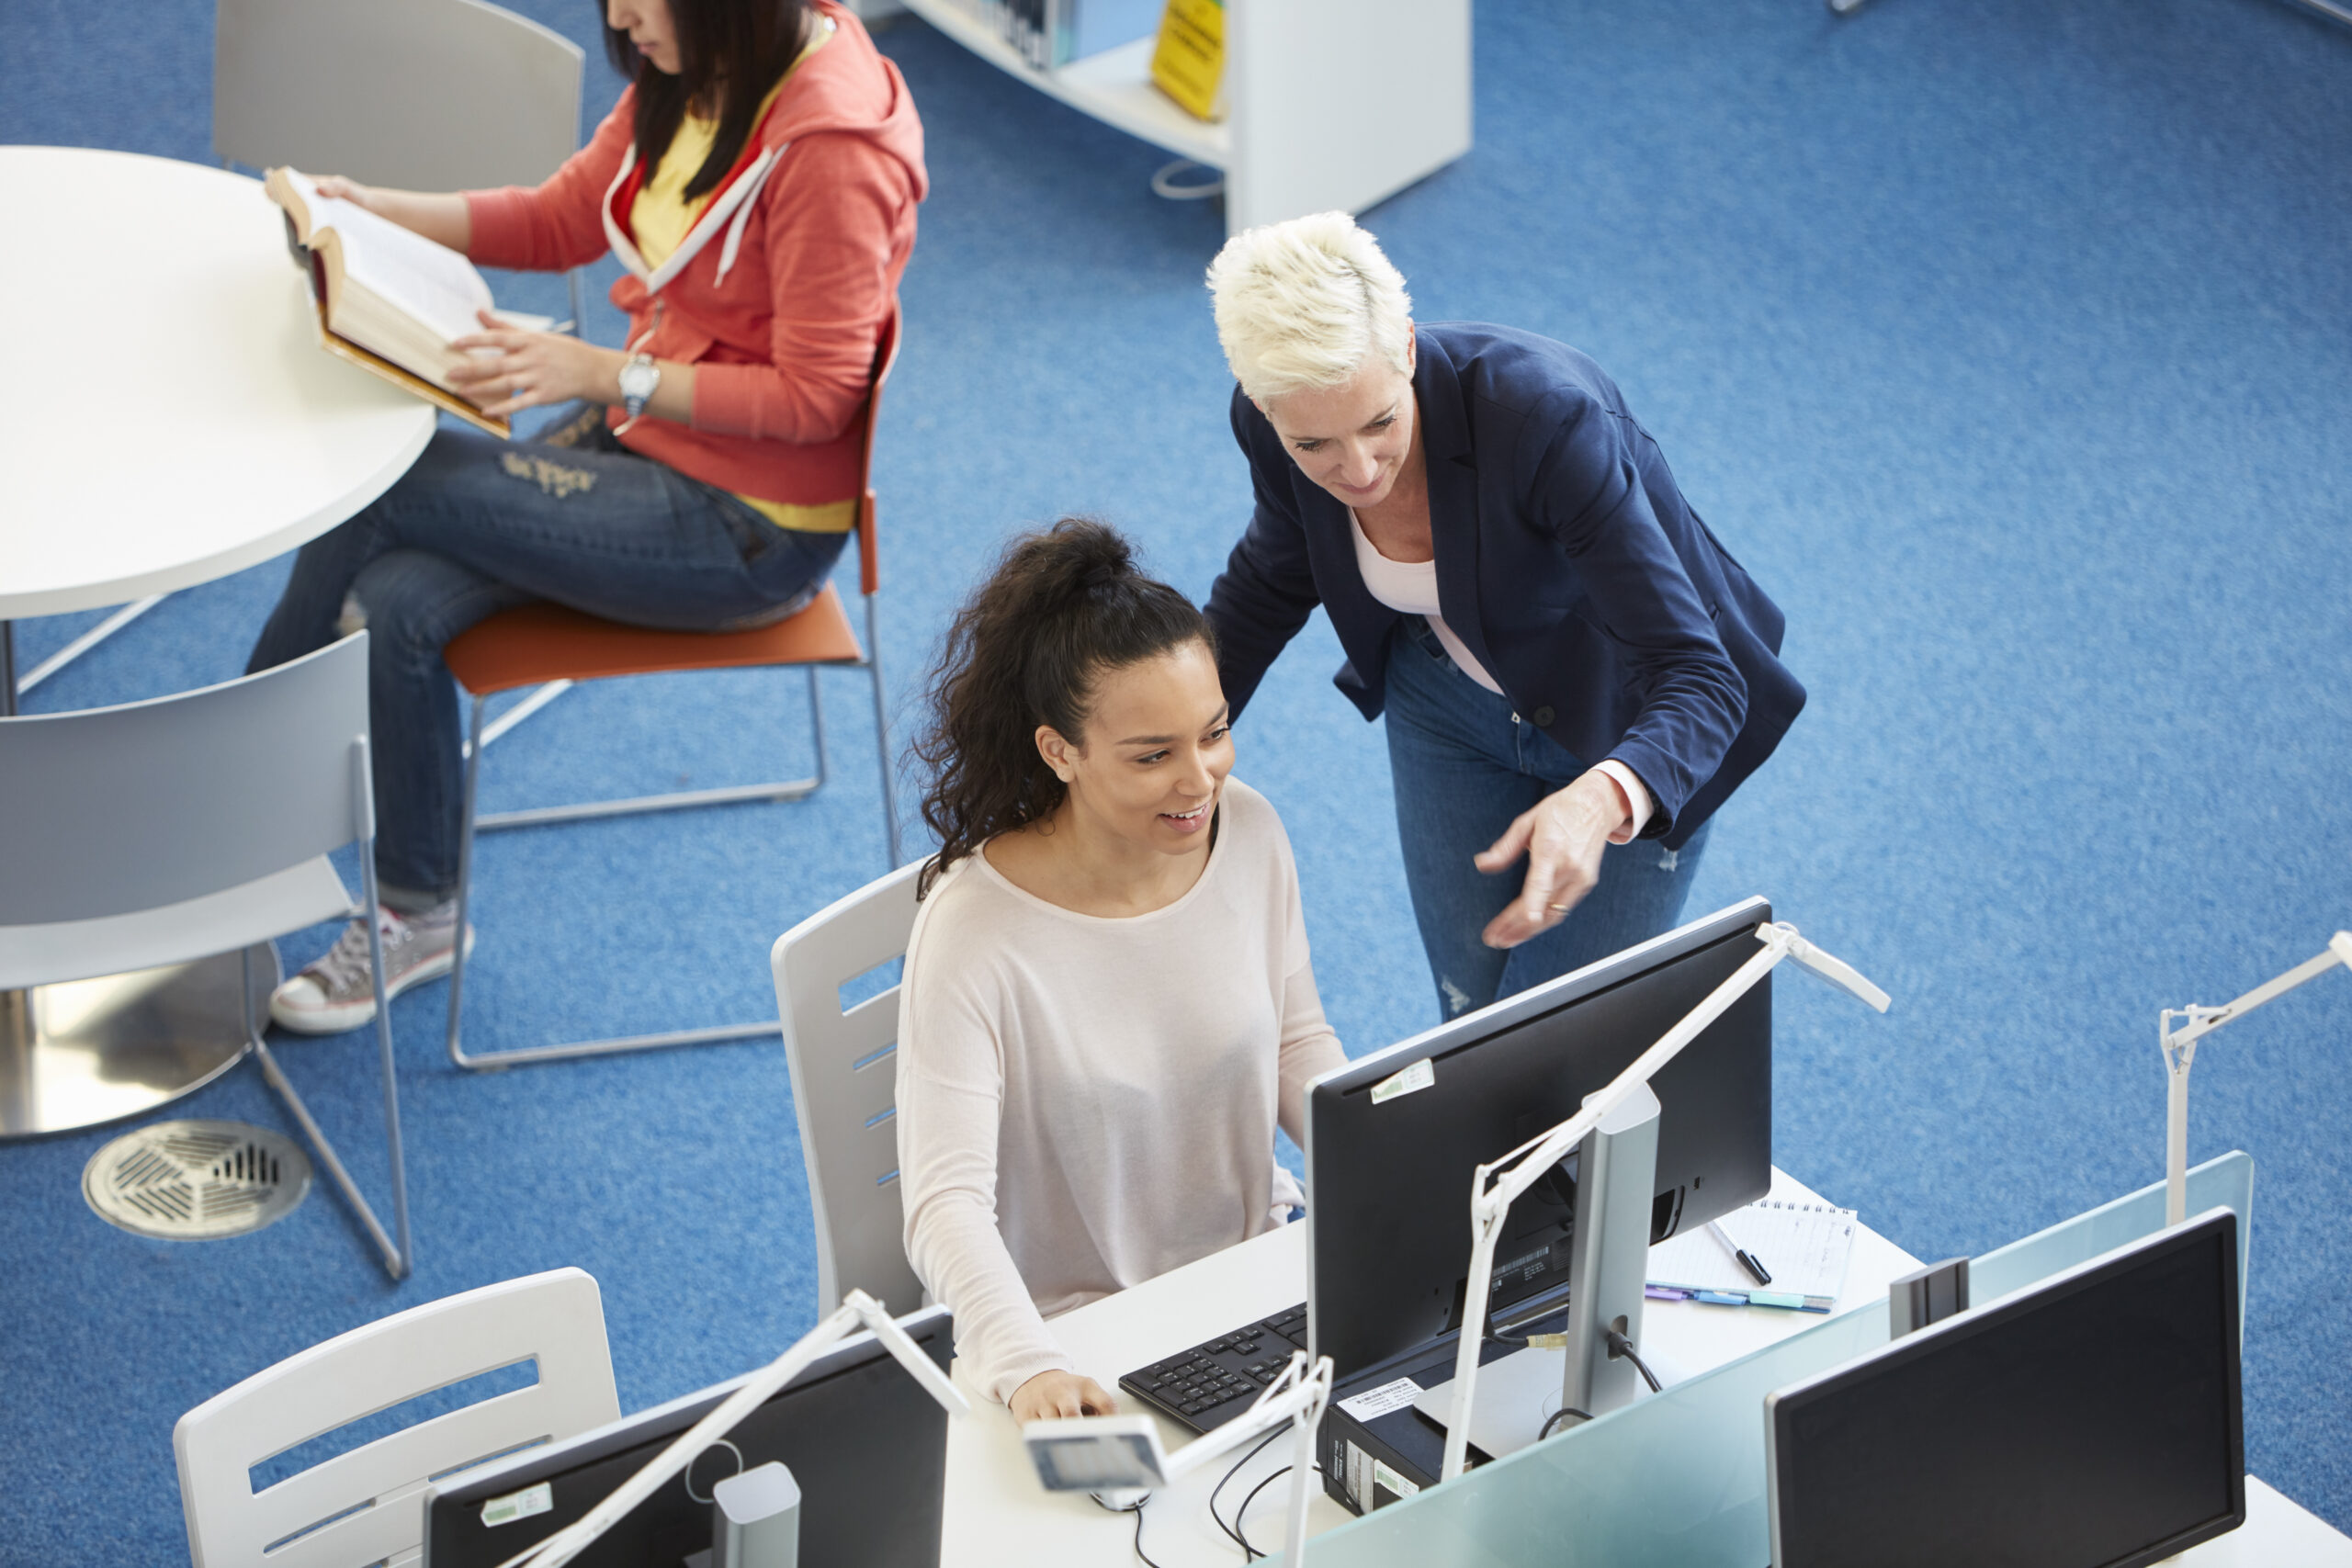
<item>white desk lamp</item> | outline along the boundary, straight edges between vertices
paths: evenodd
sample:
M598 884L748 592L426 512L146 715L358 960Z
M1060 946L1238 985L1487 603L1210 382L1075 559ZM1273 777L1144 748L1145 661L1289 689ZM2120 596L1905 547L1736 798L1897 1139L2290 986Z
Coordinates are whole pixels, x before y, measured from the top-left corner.
M1571 1152L1586 1145L1578 1171L1577 1235L1571 1273L1566 1404L1589 1396L1593 1351L1601 1329L1600 1279L1610 1273L1631 1285L1626 1339L1638 1341L1642 1260L1646 1257L1652 1177L1641 1172L1638 1182L1611 1179L1629 1173L1611 1168L1654 1164L1657 1103L1648 1080L1782 960L1793 957L1805 968L1883 1013L1891 1004L1888 996L1849 966L1807 942L1786 921L1758 925L1755 934L1763 947L1605 1088L1589 1096L1576 1115L1475 1172L1472 1199L1474 1239L1441 1478L1450 1481L1464 1469L1476 1382L1490 1297L1494 1254L1510 1205ZM1602 1213L1613 1190L1628 1224L1609 1224ZM1619 1233L1610 1263L1631 1262L1630 1280L1623 1266L1609 1269L1601 1258L1611 1234ZM1613 1158L1611 1144L1625 1145Z
M2166 1152L2166 1224L2177 1225L2186 1218L2186 1183L2188 1152L2188 1080L2198 1042L2204 1035L2341 964L2352 968L2352 931L2337 931L2324 953L2220 1008L2191 1006L2160 1012L2159 1029L2160 1045L2168 1078ZM2176 1030L2176 1020L2186 1021Z
M702 1454L833 1345L862 1329L870 1330L879 1342L951 1416L969 1414L969 1401L878 1303L861 1290L847 1292L842 1306L819 1323L774 1362L757 1373L580 1519L505 1561L500 1568L560 1568L672 1479L683 1473Z
M1290 1497L1283 1563L1289 1568L1303 1561L1317 1429L1331 1392L1333 1370L1329 1357L1318 1358L1310 1371L1305 1351L1294 1351L1287 1366L1244 1413L1171 1453L1164 1452L1154 1419L1148 1416L1121 1416L1040 1420L1023 1425L1023 1438L1042 1485L1048 1491L1141 1494L1164 1485L1287 1421L1294 1427Z

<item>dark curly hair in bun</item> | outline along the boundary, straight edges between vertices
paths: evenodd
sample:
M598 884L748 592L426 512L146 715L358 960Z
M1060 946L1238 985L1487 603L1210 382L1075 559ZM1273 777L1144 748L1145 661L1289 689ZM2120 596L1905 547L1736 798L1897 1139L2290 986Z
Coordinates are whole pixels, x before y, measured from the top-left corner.
M1050 816L1061 804L1067 790L1037 751L1034 732L1045 724L1080 745L1096 682L1102 671L1131 666L1196 640L1215 651L1214 634L1202 613L1179 592L1137 571L1130 544L1113 528L1097 521L1067 517L1047 529L1013 538L990 578L961 607L949 630L930 685L930 723L912 749L933 773L921 810L943 846L919 879L919 894L927 892L938 875L990 838Z

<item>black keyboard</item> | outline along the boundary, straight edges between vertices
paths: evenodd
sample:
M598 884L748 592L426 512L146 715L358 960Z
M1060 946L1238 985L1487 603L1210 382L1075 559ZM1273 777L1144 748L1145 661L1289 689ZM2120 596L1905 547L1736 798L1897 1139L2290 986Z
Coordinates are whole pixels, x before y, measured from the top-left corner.
M1306 1307L1304 1303L1121 1377L1120 1389L1197 1433L1204 1434L1243 1412L1287 1365L1294 1350L1306 1348Z

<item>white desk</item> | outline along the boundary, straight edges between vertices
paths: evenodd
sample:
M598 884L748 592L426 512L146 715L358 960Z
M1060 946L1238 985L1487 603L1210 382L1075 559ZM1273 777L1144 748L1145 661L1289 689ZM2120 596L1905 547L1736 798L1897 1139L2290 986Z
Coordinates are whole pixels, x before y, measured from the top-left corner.
M1082 1495L1047 1495L1038 1485L1009 1411L967 1382L976 1408L972 1417L950 1423L941 1568L977 1568L1043 1562L1133 1563L1134 1517L1108 1513ZM1057 1318L1051 1326L1082 1371L1113 1390L1120 1375L1303 1301L1306 1294L1306 1226L1295 1223ZM1645 1308L1644 1345L1686 1373L1702 1372L1822 1320L1804 1313L1650 1301ZM1145 1550L1166 1568L1203 1563L1230 1568L1240 1553L1208 1517L1207 1497L1228 1466L1218 1462L1157 1495L1145 1512ZM1917 1260L1865 1226L1852 1257L1844 1303L1877 1307L1892 1280L1920 1266ZM1279 1545L1288 1476L1261 1493L1249 1517L1250 1541L1261 1548ZM1279 1439L1240 1472L1218 1501L1225 1517L1257 1482L1287 1462L1288 1439ZM1309 1531L1319 1533L1353 1517L1325 1495L1315 1479ZM1774 1197L1819 1202L1811 1190L1775 1171ZM1160 1417L1161 1438L1172 1450L1192 1435Z
M40 216L40 239L0 246L8 375L0 376L0 716L14 712L17 682L9 622L123 603L213 580L275 557L323 533L382 493L422 451L435 424L432 407L321 350L305 286L286 251L281 216L256 181L192 164L88 149L0 146L0 209ZM133 1115L210 1080L243 1054L235 953L193 964L0 995L0 1137L56 1131ZM267 946L255 950L256 988L265 999L277 972Z
M40 214L45 243L0 246L0 299L6 299L9 362L26 372L0 379L0 621L96 608L210 581L275 557L326 531L379 496L420 454L435 423L432 406L321 350L303 279L286 252L280 211L254 179L176 161L87 149L0 146L0 197L13 212Z
M949 1423L941 1568L992 1568L1001 1564L1133 1564L1134 1516L1110 1514L1081 1495L1048 1495L1038 1486L1009 1411L967 1382L976 1408L972 1416ZM1053 1329L1082 1371L1109 1389L1125 1373L1305 1299L1305 1225L1294 1224L1053 1320ZM2248 1478L2248 1523L2238 1530L2169 1561L2192 1568L2352 1568L2352 1541L2252 1476ZM1706 1371L1822 1321L1812 1314L1651 1302L1645 1308L1645 1343L1687 1374ZM1210 1522L1206 1499L1227 1466L1218 1462L1159 1494L1145 1510L1144 1548L1165 1568L1238 1563L1240 1551ZM1840 1311L1882 1310L1888 1282L1919 1266L1919 1261L1865 1225L1852 1256ZM1248 1518L1250 1540L1262 1549L1279 1546L1289 1477L1261 1492ZM1288 1440L1283 1438L1241 1471L1218 1501L1226 1518L1250 1487L1287 1461ZM1310 1533L1329 1529L1352 1517L1325 1495L1317 1478L1310 1510ZM1810 1190L1775 1170L1774 1196L1817 1202ZM1191 1435L1162 1418L1161 1438L1172 1450Z

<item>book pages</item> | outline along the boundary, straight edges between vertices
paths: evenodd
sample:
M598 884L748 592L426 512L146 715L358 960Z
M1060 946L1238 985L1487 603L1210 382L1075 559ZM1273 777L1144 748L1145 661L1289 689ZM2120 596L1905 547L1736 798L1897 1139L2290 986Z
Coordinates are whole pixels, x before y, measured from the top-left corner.
M492 294L479 272L464 255L341 198L322 197L311 179L288 168L288 183L300 195L309 212L309 240L314 243L321 231L332 230L342 238L345 274L386 302L408 313L447 341L482 330L474 312L492 309Z

